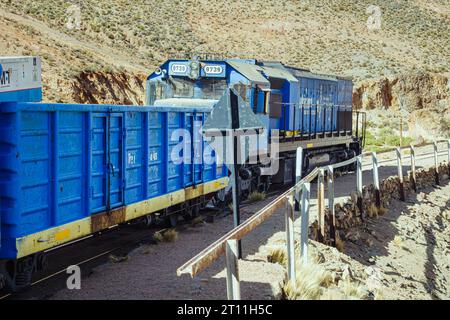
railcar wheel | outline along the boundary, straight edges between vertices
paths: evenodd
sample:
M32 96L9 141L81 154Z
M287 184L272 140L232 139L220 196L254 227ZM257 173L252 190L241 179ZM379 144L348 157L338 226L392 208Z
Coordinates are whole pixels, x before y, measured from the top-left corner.
M48 265L48 260L46 255L42 253L41 254L37 254L36 259L36 271L42 271L46 269L47 269Z
M27 256L29 257L22 258L18 260L13 260L3 261L0 265L0 272L3 276L5 287L11 292L23 292L31 286L33 273L36 269L36 261L35 256Z
M154 214L149 214L143 217L143 223L145 227L149 228L151 227L155 224L156 220Z

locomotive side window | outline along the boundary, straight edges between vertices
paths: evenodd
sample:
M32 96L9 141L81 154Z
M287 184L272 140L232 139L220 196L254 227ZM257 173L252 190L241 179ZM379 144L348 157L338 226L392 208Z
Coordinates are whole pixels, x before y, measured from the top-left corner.
M258 96L260 92L257 88L254 88L253 91L253 107L252 105L254 113L258 113Z
M270 117L273 118L281 118L282 114L282 95L278 93L272 93L270 96Z
M252 108L254 112L254 113L261 114L267 114L268 112L268 97L269 91L257 87L253 89L253 101Z
M264 114L268 114L269 112L269 107L270 95L270 91L263 91L264 93Z

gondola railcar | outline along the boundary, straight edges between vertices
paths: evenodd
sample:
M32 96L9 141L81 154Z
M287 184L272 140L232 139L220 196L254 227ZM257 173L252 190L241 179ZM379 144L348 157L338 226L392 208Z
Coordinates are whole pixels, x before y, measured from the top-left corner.
M216 193L228 185L228 172L224 164L216 164L214 151L208 147L196 126L200 125L211 110L210 106L200 105L193 107L174 107L59 104L41 103L40 61L38 57L0 58L3 76L0 91L0 215L1 231L0 254L0 280L11 290L17 291L29 286L33 273L45 264L44 251L80 238L97 233L112 226L144 217L151 219L155 212L174 224L178 213L192 216ZM173 150L180 142L180 136L173 133L181 128L193 135L192 142L184 146L183 152L202 158L208 157L209 161L187 161L179 164L171 155Z

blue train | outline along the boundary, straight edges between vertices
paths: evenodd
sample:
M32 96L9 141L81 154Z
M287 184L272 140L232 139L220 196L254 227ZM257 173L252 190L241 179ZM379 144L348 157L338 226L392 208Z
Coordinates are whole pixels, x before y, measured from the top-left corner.
M261 62L254 60L180 59L168 60L148 77L146 106L51 104L40 103L42 96L39 57L21 57L17 58L0 58L0 220L1 228L0 257L0 280L9 290L18 291L30 285L33 273L46 265L45 251L125 222L141 220L149 225L157 215L173 226L180 215L192 219L209 200L216 204L226 201L229 171L201 133L201 127L228 88L233 88L260 120L267 134L267 145L258 145L257 148L268 148L273 141L271 136L279 135L280 149L277 158L281 164L281 170L273 176L261 175L261 168L268 165L257 162L242 165L239 173L241 193L244 197L254 190L265 191L274 183L286 184L292 182L295 170L295 151L298 146L304 147L304 172L318 163L341 161L361 152L363 136L353 134L351 98L352 94L352 82L348 79L313 74L307 70L289 67L277 62ZM183 147L180 162L172 156L181 143ZM181 129L192 137L188 140L175 133Z
M261 163L242 165L240 172L240 181L241 195L246 196L254 190L264 191L273 183L289 183L293 181L295 172L295 151L300 146L304 148L302 173L306 174L311 169L320 164L340 162L360 154L363 146L365 127L365 114L352 111L352 96L353 84L351 79L339 77L315 74L307 70L286 66L279 62L267 61L259 61L252 59L230 59L222 60L198 56L191 59L175 59L166 61L149 76L147 82L147 105L164 106L176 105L195 106L200 103L211 106L215 105L228 88L233 88L248 105L261 122L266 133L266 142L257 144L258 151L270 149L272 141L271 137L276 133L279 147L279 156L275 158L279 163L280 170L273 176L262 175Z
M228 172L224 164L216 164L214 150L207 148L200 132L195 128L195 124L201 124L211 109L206 107L156 107L99 105L47 104L36 102L41 99L40 81L26 83L21 75L31 73L32 62L24 58L20 61L0 60L4 70L11 70L11 75L8 79L9 86L2 86L0 93L0 214L1 221L0 276L10 290L19 290L29 285L33 272L45 266L43 251L122 223L144 217L148 220L155 218L153 213L158 213L174 224L179 213L191 218L216 193L228 185ZM175 158L171 157L172 149L179 145L179 136L173 133L181 128L192 133L193 141L184 149L193 154L203 149L203 157L209 157L209 161L202 165L195 163L177 163Z

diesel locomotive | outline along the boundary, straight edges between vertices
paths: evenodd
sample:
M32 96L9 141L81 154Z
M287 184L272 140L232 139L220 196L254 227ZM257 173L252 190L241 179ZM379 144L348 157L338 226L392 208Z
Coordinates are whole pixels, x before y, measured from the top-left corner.
M365 113L352 111L352 100L353 82L348 78L317 74L307 70L285 65L276 61L260 61L253 59L219 59L206 55L187 59L172 59L165 62L147 78L147 104L161 107L172 106L194 107L200 105L215 106L228 88L233 88L261 122L265 133L266 141L257 145L258 151L267 151L273 143L277 143L277 153L273 160L277 162L277 171L272 175L263 175L262 164L258 162L241 166L240 173L240 193L244 198L253 191L266 191L272 183L279 184L290 184L295 178L295 164L296 148L303 147L302 172L304 176L316 166L328 163L337 163L351 158L361 153L364 141L365 125Z

